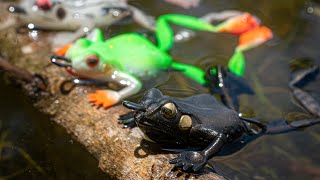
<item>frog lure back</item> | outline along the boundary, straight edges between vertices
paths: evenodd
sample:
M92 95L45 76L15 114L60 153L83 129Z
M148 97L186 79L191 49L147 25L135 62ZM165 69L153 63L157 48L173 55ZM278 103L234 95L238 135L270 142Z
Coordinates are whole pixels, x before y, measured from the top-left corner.
M206 73L203 69L190 65L172 61L172 57L167 52L172 46L174 42L174 33L168 24L171 23L191 29L217 33L221 32L239 35L239 43L229 61L228 66L230 71L240 78L243 75L245 67L245 60L243 52L259 45L272 38L272 33L270 29L264 26L260 26L259 20L255 17L248 13L242 13L229 17L225 18L223 22L215 26L202 19L190 16L175 14L162 15L157 19L155 32L156 34L157 45L155 45L148 39L143 36L136 33L128 33L120 35L104 40L103 34L101 30L97 29L87 38L78 39L74 44L66 46L57 51L57 55L51 57L51 61L55 64L61 67L65 67L68 72L74 76L80 78L71 81L76 84L91 84L107 82L116 82L126 86L119 91L107 90L98 90L94 93L88 95L89 100L96 105L106 108L116 104L121 100L139 92L142 87L141 78L149 78L153 77L160 72L166 69L171 69L179 71L191 79L203 85L208 85L209 81L205 77Z

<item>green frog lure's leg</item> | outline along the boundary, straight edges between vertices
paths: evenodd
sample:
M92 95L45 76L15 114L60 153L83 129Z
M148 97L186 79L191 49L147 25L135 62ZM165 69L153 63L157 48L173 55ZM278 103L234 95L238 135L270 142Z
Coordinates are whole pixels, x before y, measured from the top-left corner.
M200 30L212 32L224 32L233 34L240 35L239 44L236 49L228 64L230 71L239 76L243 75L245 67L245 59L243 53L244 51L255 47L272 38L272 33L270 29L266 27L259 25L259 20L253 16L248 13L238 13L226 13L230 15L229 16L219 13L215 14L215 16L219 16L219 18L224 17L224 21L216 26L213 25L204 20L202 19L190 16L175 14L171 14L160 16L157 21L156 26L156 34L158 42L159 49L163 51L167 51L172 47L174 40L174 34L168 23L171 23L195 30ZM193 66L180 63L173 62L171 66L175 69L182 70L185 75L196 81L201 84L206 84L207 82L204 78L205 72L199 68ZM209 19L213 19L215 18L211 15Z
M209 23L206 22L200 19L195 17L177 14L166 14L168 15L163 15L159 17L156 23L156 35L158 43L159 48L163 51L167 51L168 50L172 47L174 40L174 34L169 24L170 23L171 23L195 30L202 30L211 32L215 32L215 27Z
M174 42L174 33L169 25L169 23L171 23L195 30L200 30L212 32L215 32L216 28L212 25L200 19L195 17L177 14L166 14L168 15L163 15L159 17L156 23L156 35L158 43L158 46L160 50L165 51L169 50L172 46ZM187 76L192 79L201 84L205 84L206 82L204 78L205 74L205 73L202 69L189 65L180 63L172 62L171 66L173 69L180 70Z

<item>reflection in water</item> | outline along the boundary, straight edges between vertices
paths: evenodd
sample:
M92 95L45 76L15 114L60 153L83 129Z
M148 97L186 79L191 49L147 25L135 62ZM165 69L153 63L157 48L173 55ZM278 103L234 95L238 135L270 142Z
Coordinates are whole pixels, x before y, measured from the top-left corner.
M220 1L202 0L198 8L186 10L167 5L161 1L154 1L136 0L131 2L135 6L146 11L146 13L156 16L166 13L179 13L197 16L201 16L209 12L230 9L235 9L249 12L258 16L266 26L270 27L275 34L276 39L245 54L247 61L246 78L254 88L256 94L252 96L242 96L240 99L241 113L259 119L265 122L277 118L287 118L293 121L311 116L294 104L289 92L288 83L290 72L289 64L293 59L307 57L313 59L313 63L320 64L320 54L318 42L320 42L319 6L315 3L311 4L306 0L282 0L258 1L254 0L240 1ZM14 145L26 151L30 156L44 171L48 177L69 179L80 178L91 179L106 178L97 168L97 162L78 144L74 144L69 136L65 133L63 129L50 122L48 118L40 115L30 108L29 102L27 102L10 89L1 86L0 102L1 106L0 115L3 127L9 134L7 139ZM259 139L246 146L240 151L230 156L215 158L211 161L212 166L220 173L231 179L315 179L319 177L320 167L320 126L315 126L302 131L289 133L284 135L266 136ZM227 64L226 60L230 58L237 42L237 37L223 34L210 34L203 32L197 32L197 38L175 45L169 53L179 62L194 64L204 67L216 64ZM188 96L207 91L206 89L190 81L175 71L155 82L164 93L174 96ZM0 177L15 172L18 168L29 167L18 177L45 177L33 166L28 166L23 159L18 163L12 163L10 171L4 172L0 169ZM131 31L141 31L141 27L137 25L129 25L125 26L114 26L108 32L108 36ZM305 89L313 91L319 98L319 79L317 83L308 85ZM146 89L155 85L146 83ZM75 159L80 163L74 164ZM138 95L132 99L139 99Z
M8 140L7 141L8 132L3 130L2 131L1 124L0 123L0 128L1 132L0 137L0 164L1 168L6 169L4 170L8 172L11 174L5 174L4 172L4 175L0 176L0 178L7 179L17 177L21 175L26 171L30 169L34 169L38 171L41 175L45 175L45 173L43 169L32 159L32 157L22 149L14 145ZM11 167L7 165L13 163L16 165L26 164L25 167L22 167L15 171L12 171ZM15 162L15 160L20 158L21 160L21 158L27 163L19 163Z
M111 179L100 170L94 157L79 144L73 141L63 128L55 124L47 117L42 115L31 107L30 101L25 98L17 88L8 87L0 80L0 87L1 91L0 98L0 126L0 179L7 179L11 178L20 179L79 179Z

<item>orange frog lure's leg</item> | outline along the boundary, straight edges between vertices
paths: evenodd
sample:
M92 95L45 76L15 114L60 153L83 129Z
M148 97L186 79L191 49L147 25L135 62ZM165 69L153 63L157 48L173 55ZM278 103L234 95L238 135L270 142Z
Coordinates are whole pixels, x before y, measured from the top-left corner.
M260 23L259 19L248 13L243 13L243 14L230 18L227 20L218 25L216 31L218 32L231 33L229 34L239 35L248 31L260 25Z
M259 45L272 38L273 36L272 31L268 28L264 26L259 26L261 27L256 27L247 32L240 35L239 39L239 43L237 47L237 50L239 50L243 51L249 49L250 49Z

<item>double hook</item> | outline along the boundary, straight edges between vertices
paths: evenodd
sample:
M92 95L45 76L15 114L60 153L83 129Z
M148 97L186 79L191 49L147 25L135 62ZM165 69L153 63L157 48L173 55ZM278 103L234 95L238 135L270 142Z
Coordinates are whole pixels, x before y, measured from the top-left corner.
M51 56L51 62L56 65L60 67L72 67L71 62L72 61L68 58L64 56L60 56L54 55L55 56Z
M93 85L98 86L103 86L107 85L108 81L101 80L87 79L74 78L74 79L64 81L60 86L60 90L62 94L67 94L71 92L73 88L74 88L79 85L84 85L89 86Z

